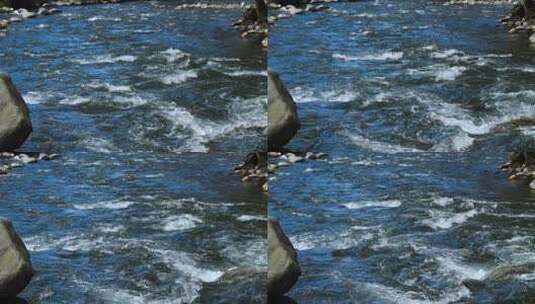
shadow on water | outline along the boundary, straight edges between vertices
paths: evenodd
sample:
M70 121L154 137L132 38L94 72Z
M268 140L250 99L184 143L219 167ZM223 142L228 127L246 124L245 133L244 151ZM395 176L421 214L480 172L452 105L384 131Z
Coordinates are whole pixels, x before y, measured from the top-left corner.
M267 304L297 304L297 302L293 299L287 296L280 296L276 297L268 297L268 300Z

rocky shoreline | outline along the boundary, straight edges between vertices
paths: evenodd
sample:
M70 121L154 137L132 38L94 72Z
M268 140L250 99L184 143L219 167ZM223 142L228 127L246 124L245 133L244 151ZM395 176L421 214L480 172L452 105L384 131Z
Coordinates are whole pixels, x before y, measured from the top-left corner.
M277 20L308 12L317 12L331 9L324 3L343 2L354 2L358 0L256 0L254 5L248 6L241 17L233 23L233 26L239 30L241 37L260 41L264 48L268 48L268 37L269 27L274 25Z
M51 1L29 0L24 1L6 0L0 0L0 30L5 29L12 23L39 16L44 16L54 14L60 11L55 7L74 5L88 5L97 4L116 3L123 2L120 0L67 0Z
M515 3L512 10L510 14L501 19L502 24L503 24L509 29L509 33L519 33L526 32L530 37L529 39L531 43L535 43L535 2L532 0L520 0L519 2Z

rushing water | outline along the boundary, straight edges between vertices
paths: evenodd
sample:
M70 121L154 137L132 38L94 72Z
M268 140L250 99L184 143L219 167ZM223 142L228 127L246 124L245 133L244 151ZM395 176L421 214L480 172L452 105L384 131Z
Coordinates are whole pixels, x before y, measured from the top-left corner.
M278 218L299 252L303 275L290 294L298 303L453 303L483 303L484 299L473 299L461 280L482 278L498 265L535 260L534 234L535 196L523 186L512 183L496 168L506 159L506 151L523 136L532 133L530 125L515 128L514 119L535 116L535 93L532 88L535 71L535 52L523 35L509 35L497 20L511 8L507 5L446 6L443 1L370 1L332 4L333 10L319 13L311 13L280 20L270 32L269 67L279 72L297 101L303 126L291 148L327 152L331 156L326 160L304 162L280 169L270 180L269 215ZM525 277L523 283L533 288L533 278ZM517 294L510 303L521 303L522 299Z
M135 1L122 4L62 7L59 14L31 19L10 25L7 31L0 32L0 69L8 72L29 104L34 125L33 135L22 150L42 151L62 154L62 159L17 168L0 179L1 215L11 219L30 251L36 275L22 296L34 303L249 303L262 303L264 298L266 196L242 183L231 171L242 155L263 141L262 128L266 125L265 104L265 52L256 45L241 40L230 24L243 11L238 1L210 1L208 6L190 1Z

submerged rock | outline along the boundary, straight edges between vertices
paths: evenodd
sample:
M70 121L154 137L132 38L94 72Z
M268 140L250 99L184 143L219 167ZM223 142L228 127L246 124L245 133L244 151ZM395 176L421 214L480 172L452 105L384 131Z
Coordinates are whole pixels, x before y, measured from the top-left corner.
M515 303L519 304L524 303L531 303L535 296L534 284L522 279L523 276L535 274L535 262L530 262L518 265L507 265L498 267L482 280L477 280L469 279L462 282L471 292L473 297L477 303Z
M297 111L297 107L292 97L280 79L278 73L272 71L268 71L268 148L269 151L280 151L295 135L300 127L300 123Z
M13 299L28 285L33 275L33 271L29 254L24 244L20 238L16 233L10 221L0 217L0 299Z
M16 150L23 144L32 132L32 125L28 108L22 97L12 82L10 77L6 74L0 72L0 152Z
M269 218L268 223L268 293L268 297L275 297L284 295L294 286L301 274L301 270L297 258L297 253L290 241L284 233L278 221Z

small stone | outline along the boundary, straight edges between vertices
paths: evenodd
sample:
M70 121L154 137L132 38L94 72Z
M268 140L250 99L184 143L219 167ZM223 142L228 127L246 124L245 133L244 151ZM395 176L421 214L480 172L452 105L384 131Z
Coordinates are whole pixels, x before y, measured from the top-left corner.
M535 44L535 34L532 34L529 39L530 43Z
M57 159L61 157L59 154L51 154L49 155L48 156L49 160L52 160Z
M535 180L532 180L529 185L530 188L534 190L535 190Z
M49 160L49 156L47 154L43 153L39 153L38 157L36 158L39 160Z
M262 186L262 190L265 192L268 192L268 182L265 182Z
M289 166L289 163L285 162L279 162L275 165L278 167L284 167Z
M295 155L294 153L288 153L283 157L291 163L295 163L303 161L304 159L303 157Z
M270 157L280 157L282 154L279 152L269 152L268 155Z
M9 173L10 169L10 167L6 165L2 165L1 167L0 165L0 175L5 175Z
M25 154L20 154L15 158L25 164L33 163L37 162L37 159L34 157L30 157L29 155Z

